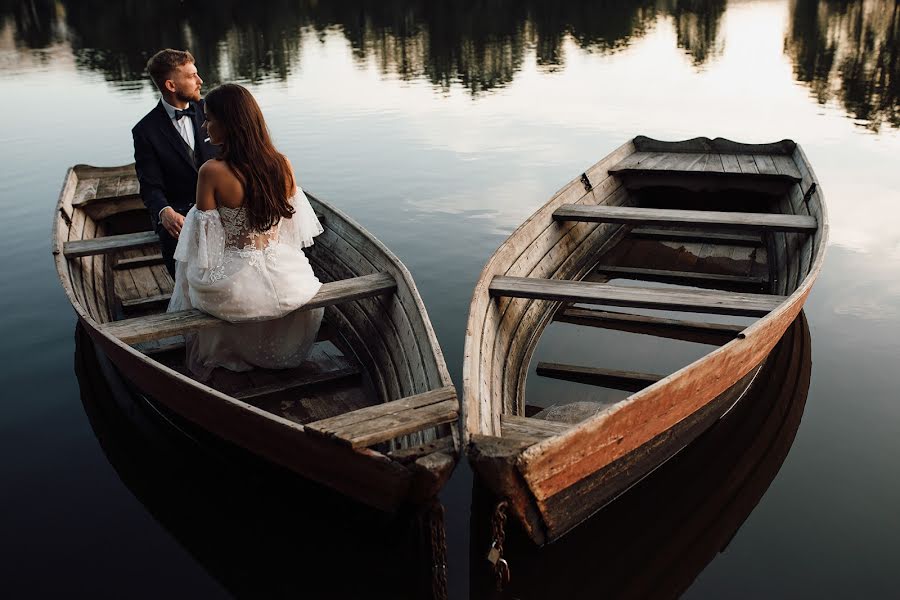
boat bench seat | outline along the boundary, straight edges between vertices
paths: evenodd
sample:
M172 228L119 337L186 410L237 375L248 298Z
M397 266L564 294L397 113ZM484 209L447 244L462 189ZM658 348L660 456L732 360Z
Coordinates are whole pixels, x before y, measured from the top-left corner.
M68 258L105 254L159 244L159 238L155 232L139 232L135 233L106 236L83 240L72 241L63 243L63 254Z
M367 447L432 427L456 421L458 417L459 405L454 386L448 386L435 390L364 408L304 425L306 431L352 447Z
M165 338L222 324L222 320L193 308L193 310L156 314L110 322L100 326L101 330L128 344L132 344ZM323 284L315 296L306 304L298 310L308 310L394 292L397 286L394 278L391 274L383 272Z
M636 287L593 282L519 277L497 276L492 281L489 288L491 296L524 298L664 310L745 316L764 316L779 306L788 297L765 294L753 294L702 290Z
M664 172L701 173L707 176L714 175L737 175L767 177L776 177L797 182L802 181L802 175L792 156L777 151L770 153L737 154L714 152L640 151L639 150L626 157L611 168L609 173L636 172Z
M560 221L572 221L632 224L661 226L672 225L698 227L710 227L739 230L757 230L808 233L815 232L818 228L817 220L814 216L762 213L726 212L698 210L677 210L619 206L566 204L560 207L553 214L554 219Z

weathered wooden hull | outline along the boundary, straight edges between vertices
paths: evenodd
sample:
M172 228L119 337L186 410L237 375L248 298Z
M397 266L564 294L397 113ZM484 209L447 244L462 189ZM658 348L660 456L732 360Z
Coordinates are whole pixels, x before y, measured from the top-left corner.
M114 276L116 257L111 253L66 257L64 243L115 234L113 216L142 215L143 207L136 203L136 185L132 165L110 169L78 166L68 172L57 207L52 244L60 280L84 328L124 377L144 393L195 424L235 444L376 508L391 511L405 504L416 504L433 497L448 478L457 460L455 425L443 425L392 442L392 450L408 449L427 440L441 439L434 452L406 452L402 460L372 448L343 446L322 435L312 435L304 425L207 386L162 363L106 332L103 327L122 315L122 293ZM309 197L326 230L307 254L319 278L326 282L375 273L389 273L397 283L395 293L326 306L325 320L337 333L363 368L378 402L388 402L452 385L439 345L411 276L399 260L370 234L328 203ZM142 273L163 288L172 283L161 264L148 262Z
M568 184L512 234L489 260L476 286L467 328L464 370L464 420L471 462L488 487L509 500L513 511L537 544L557 539L705 430L737 399L790 323L797 317L822 266L828 225L821 191L802 150L791 141L767 145L744 145L722 140L700 139L669 143L635 137ZM774 213L812 217L816 226L810 234L774 231L765 235L771 293L784 300L731 341L610 408L562 432L531 444L503 441L503 415L523 415L525 379L532 354L544 328L565 305L557 300L519 297L492 297L491 286L495 276L577 281L587 278L601 259L628 238L633 226L614 222L569 222L553 218L560 206L632 206L642 198L641 189L657 187L718 194L731 190L761 195ZM619 165L638 164L638 154L677 168L625 169ZM715 155L715 173L691 169Z
M689 446L557 543L538 548L511 530L507 536L504 553L514 572L507 593L518 598L573 597L635 598L679 598L711 560L724 550L759 502L778 473L792 445L804 411L811 374L811 343L808 326L802 312L764 363L743 400ZM473 520L473 597L482 597L495 584L486 572L481 583L476 576L483 570L483 549L489 545L490 524ZM488 507L473 514L487 516Z

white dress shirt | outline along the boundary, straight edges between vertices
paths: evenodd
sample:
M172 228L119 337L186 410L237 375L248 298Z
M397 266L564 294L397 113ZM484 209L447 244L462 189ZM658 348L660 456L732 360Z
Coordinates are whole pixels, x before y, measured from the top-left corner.
M161 99L162 104L174 127L192 150L194 149L194 139L193 120L187 116L181 118L176 120L175 115L176 107L169 104L163 99Z
M192 150L194 149L194 139L193 120L188 116L184 116L180 119L175 118L175 111L180 110L171 105L161 98L162 105L176 130ZM160 219L162 213L168 206L159 211Z

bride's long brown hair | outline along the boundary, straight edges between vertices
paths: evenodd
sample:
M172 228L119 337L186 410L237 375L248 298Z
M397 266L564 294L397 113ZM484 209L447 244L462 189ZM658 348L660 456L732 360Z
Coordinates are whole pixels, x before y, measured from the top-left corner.
M290 218L295 211L288 200L295 187L294 177L286 158L274 148L263 116L258 104L247 89L237 84L223 84L210 91L205 98L206 109L214 116L224 129L221 158L231 167L243 184L245 196L244 203L249 226L255 231L266 231L278 223L281 218Z

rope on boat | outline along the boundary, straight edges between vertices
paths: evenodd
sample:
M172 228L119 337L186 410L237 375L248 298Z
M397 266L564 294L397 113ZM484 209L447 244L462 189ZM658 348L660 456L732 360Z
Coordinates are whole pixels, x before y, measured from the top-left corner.
M446 600L448 596L447 563L446 550L446 538L444 512L444 508L438 499L434 498L426 508L425 515L429 538L432 562L432 575L431 580L433 600Z
M507 516L508 501L504 499L498 502L495 508L492 520L492 542L491 547L487 555L487 559L491 564L494 571L497 591L501 591L510 581L510 570L507 561L502 557L505 538L505 528Z

